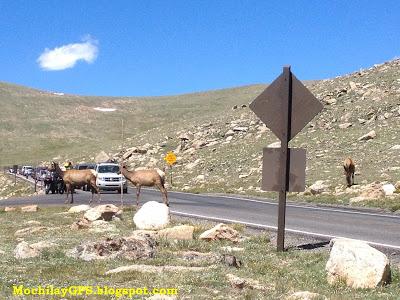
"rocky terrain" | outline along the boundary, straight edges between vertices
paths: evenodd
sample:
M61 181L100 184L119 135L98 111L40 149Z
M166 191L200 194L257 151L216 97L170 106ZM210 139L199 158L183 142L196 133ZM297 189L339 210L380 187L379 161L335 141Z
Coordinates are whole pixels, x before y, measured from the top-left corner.
M34 190L32 186L23 182L19 179L18 178L17 183L15 186L13 178L9 176L4 174L0 174L0 200L9 198L13 197L22 196L32 195L34 192Z
M138 295L140 299L288 299L398 299L399 287L398 253L391 250L381 252L361 241L339 238L324 243L315 239L288 234L286 239L287 251L279 254L275 249L276 233L255 231L238 224L217 224L210 222L170 216L168 208L163 204L150 201L137 210L127 207L123 208L110 204L104 204L93 207L87 205L47 207L32 205L19 208L10 206L0 212L0 237L3 242L0 246L0 261L2 268L0 275L0 298L5 299L38 299L35 295L12 295L15 286L61 288L78 285L91 286L94 290L75 295L73 290L62 298L99 299L98 286L104 290L106 286L114 290L107 298L131 299L136 297L135 288L147 288L149 292L156 288L170 289L171 293L161 298L147 294ZM124 288L133 294L116 294L118 288L121 293Z
M400 209L400 141L399 137L400 119L400 60L395 60L334 79L318 81L306 85L324 105L324 109L291 143L291 147L303 147L307 149L307 178L306 183L309 187L305 193L293 194L294 198L317 202L369 204L389 208L394 211ZM167 150L173 150L177 155L177 162L168 172L173 178L174 189L195 192L213 192L261 195L265 194L260 189L260 184L262 165L262 148L267 146L274 147L279 146L277 139L254 114L248 107L248 101L234 105L219 116L204 123L185 123L171 133L161 128L153 129L126 141L125 145L117 152L109 153L111 157L126 160L132 168L143 167L165 167L163 158ZM350 188L346 188L342 162L348 155L356 162L356 185Z

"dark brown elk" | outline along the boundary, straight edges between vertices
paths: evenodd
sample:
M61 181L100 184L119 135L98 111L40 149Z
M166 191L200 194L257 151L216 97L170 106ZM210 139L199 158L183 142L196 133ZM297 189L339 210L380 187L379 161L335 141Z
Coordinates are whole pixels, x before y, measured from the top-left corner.
M80 170L68 170L64 171L60 168L58 164L54 162L52 162L51 168L62 178L66 187L66 199L65 203L68 203L68 196L71 192L71 199L70 203L73 203L74 199L73 200L74 188L89 185L92 193L91 201L90 199L89 204L93 201L95 191L98 195L98 202L100 202L100 191L96 184L96 175L97 177L96 171L90 169Z
M343 165L344 169L344 173L346 177L347 186L350 187L353 185L354 185L354 181L355 165L352 159L350 158L346 158Z
M137 191L137 196L136 203L138 208L139 202L140 190L142 186L146 186L150 187L155 186L159 189L162 195L164 203L169 207L168 195L167 197L167 192L164 185L165 183L165 173L158 169L153 169L133 171L129 171L124 164L120 164L121 173L123 174L125 178L129 181L136 187Z

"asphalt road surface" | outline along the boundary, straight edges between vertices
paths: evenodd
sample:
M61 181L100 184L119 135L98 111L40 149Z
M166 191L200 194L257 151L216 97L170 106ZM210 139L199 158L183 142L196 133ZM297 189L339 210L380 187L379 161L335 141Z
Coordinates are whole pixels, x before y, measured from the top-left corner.
M366 241L373 245L400 250L400 215L393 214L343 208L334 208L297 204L288 202L286 217L286 232L316 237L325 240L335 237L347 237ZM227 196L202 195L169 191L169 195L171 214L227 222L241 223L252 227L276 230L277 221L277 203L272 201L264 201ZM0 206L35 204L42 206L49 205L64 205L65 195L50 195L0 200ZM151 201L163 201L159 190L142 189L140 203ZM101 203L112 203L118 205L120 201L120 194L113 192L106 192L101 194ZM87 204L91 196L91 193L78 191L74 196L75 204ZM135 205L136 201L135 189L129 189L129 193L123 195L124 205ZM93 200L97 201L97 194Z

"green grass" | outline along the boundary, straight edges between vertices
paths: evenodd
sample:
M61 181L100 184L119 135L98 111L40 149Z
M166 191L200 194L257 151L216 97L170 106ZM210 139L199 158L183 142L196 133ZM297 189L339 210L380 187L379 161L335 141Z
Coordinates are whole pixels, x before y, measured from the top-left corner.
M174 242L166 240L159 241L155 258L146 260L130 261L119 259L86 262L66 256L65 251L74 247L84 241L97 241L111 235L104 233L90 233L86 230L72 231L69 226L79 216L58 214L67 210L65 206L40 209L38 213L0 212L0 237L3 242L0 248L5 254L0 255L2 270L0 274L0 298L5 299L13 299L10 295L13 284L22 284L26 286L51 285L62 287L72 285L85 285L117 287L123 288L138 287L178 288L180 299L280 299L295 291L306 290L318 293L332 299L397 299L400 291L399 269L392 265L393 281L389 285L370 290L353 290L341 283L333 286L327 284L324 268L329 255L328 250L308 251L291 249L284 253L275 253L275 247L270 241L268 232L250 235L248 239L237 244L225 241L213 242L200 241L197 238L202 231L211 227L211 223L196 221L183 221L195 226L195 240ZM217 262L216 268L200 273L191 272L179 273L145 274L134 272L121 273L108 276L104 275L106 271L117 267L134 263L156 265L209 266L215 264L210 261L185 261L176 252L189 250L203 252L210 252L220 255L226 252L220 248L227 245L245 248L244 252L235 252L237 257L244 264L239 270ZM44 252L37 258L18 260L14 258L13 251L18 242L13 234L16 230L30 226L25 224L28 220L35 220L52 229L41 233L23 237L26 242L32 243L44 240L57 243L58 247ZM226 278L228 272L240 277L254 279L267 286L272 286L271 290L263 292L249 289L237 290L231 287ZM134 210L125 208L122 222L116 222L118 236L128 236L134 228L132 217ZM242 225L233 225L245 235L249 234ZM173 219L173 224L182 224L182 219ZM89 295L86 299L100 299ZM14 222L17 218L21 222Z

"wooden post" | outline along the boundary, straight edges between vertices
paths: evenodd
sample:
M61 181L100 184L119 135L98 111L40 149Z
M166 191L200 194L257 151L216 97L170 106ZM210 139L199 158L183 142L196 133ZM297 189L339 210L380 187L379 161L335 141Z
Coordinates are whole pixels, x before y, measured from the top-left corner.
M281 188L279 192L278 221L277 251L284 251L285 227L286 201L286 193L288 189L289 182L290 162L290 153L288 148L288 144L290 139L291 133L292 88L292 78L290 68L290 66L285 66L283 70L285 86L285 100L283 103L283 120L284 128L282 128L283 134L281 141L281 148L280 163L279 163L281 170Z
M123 178L124 178L122 174L122 170L120 170L121 178L120 190L120 194L121 208L123 208L123 181L122 183ZM124 146L124 121L125 120L121 119L121 146L122 150Z

